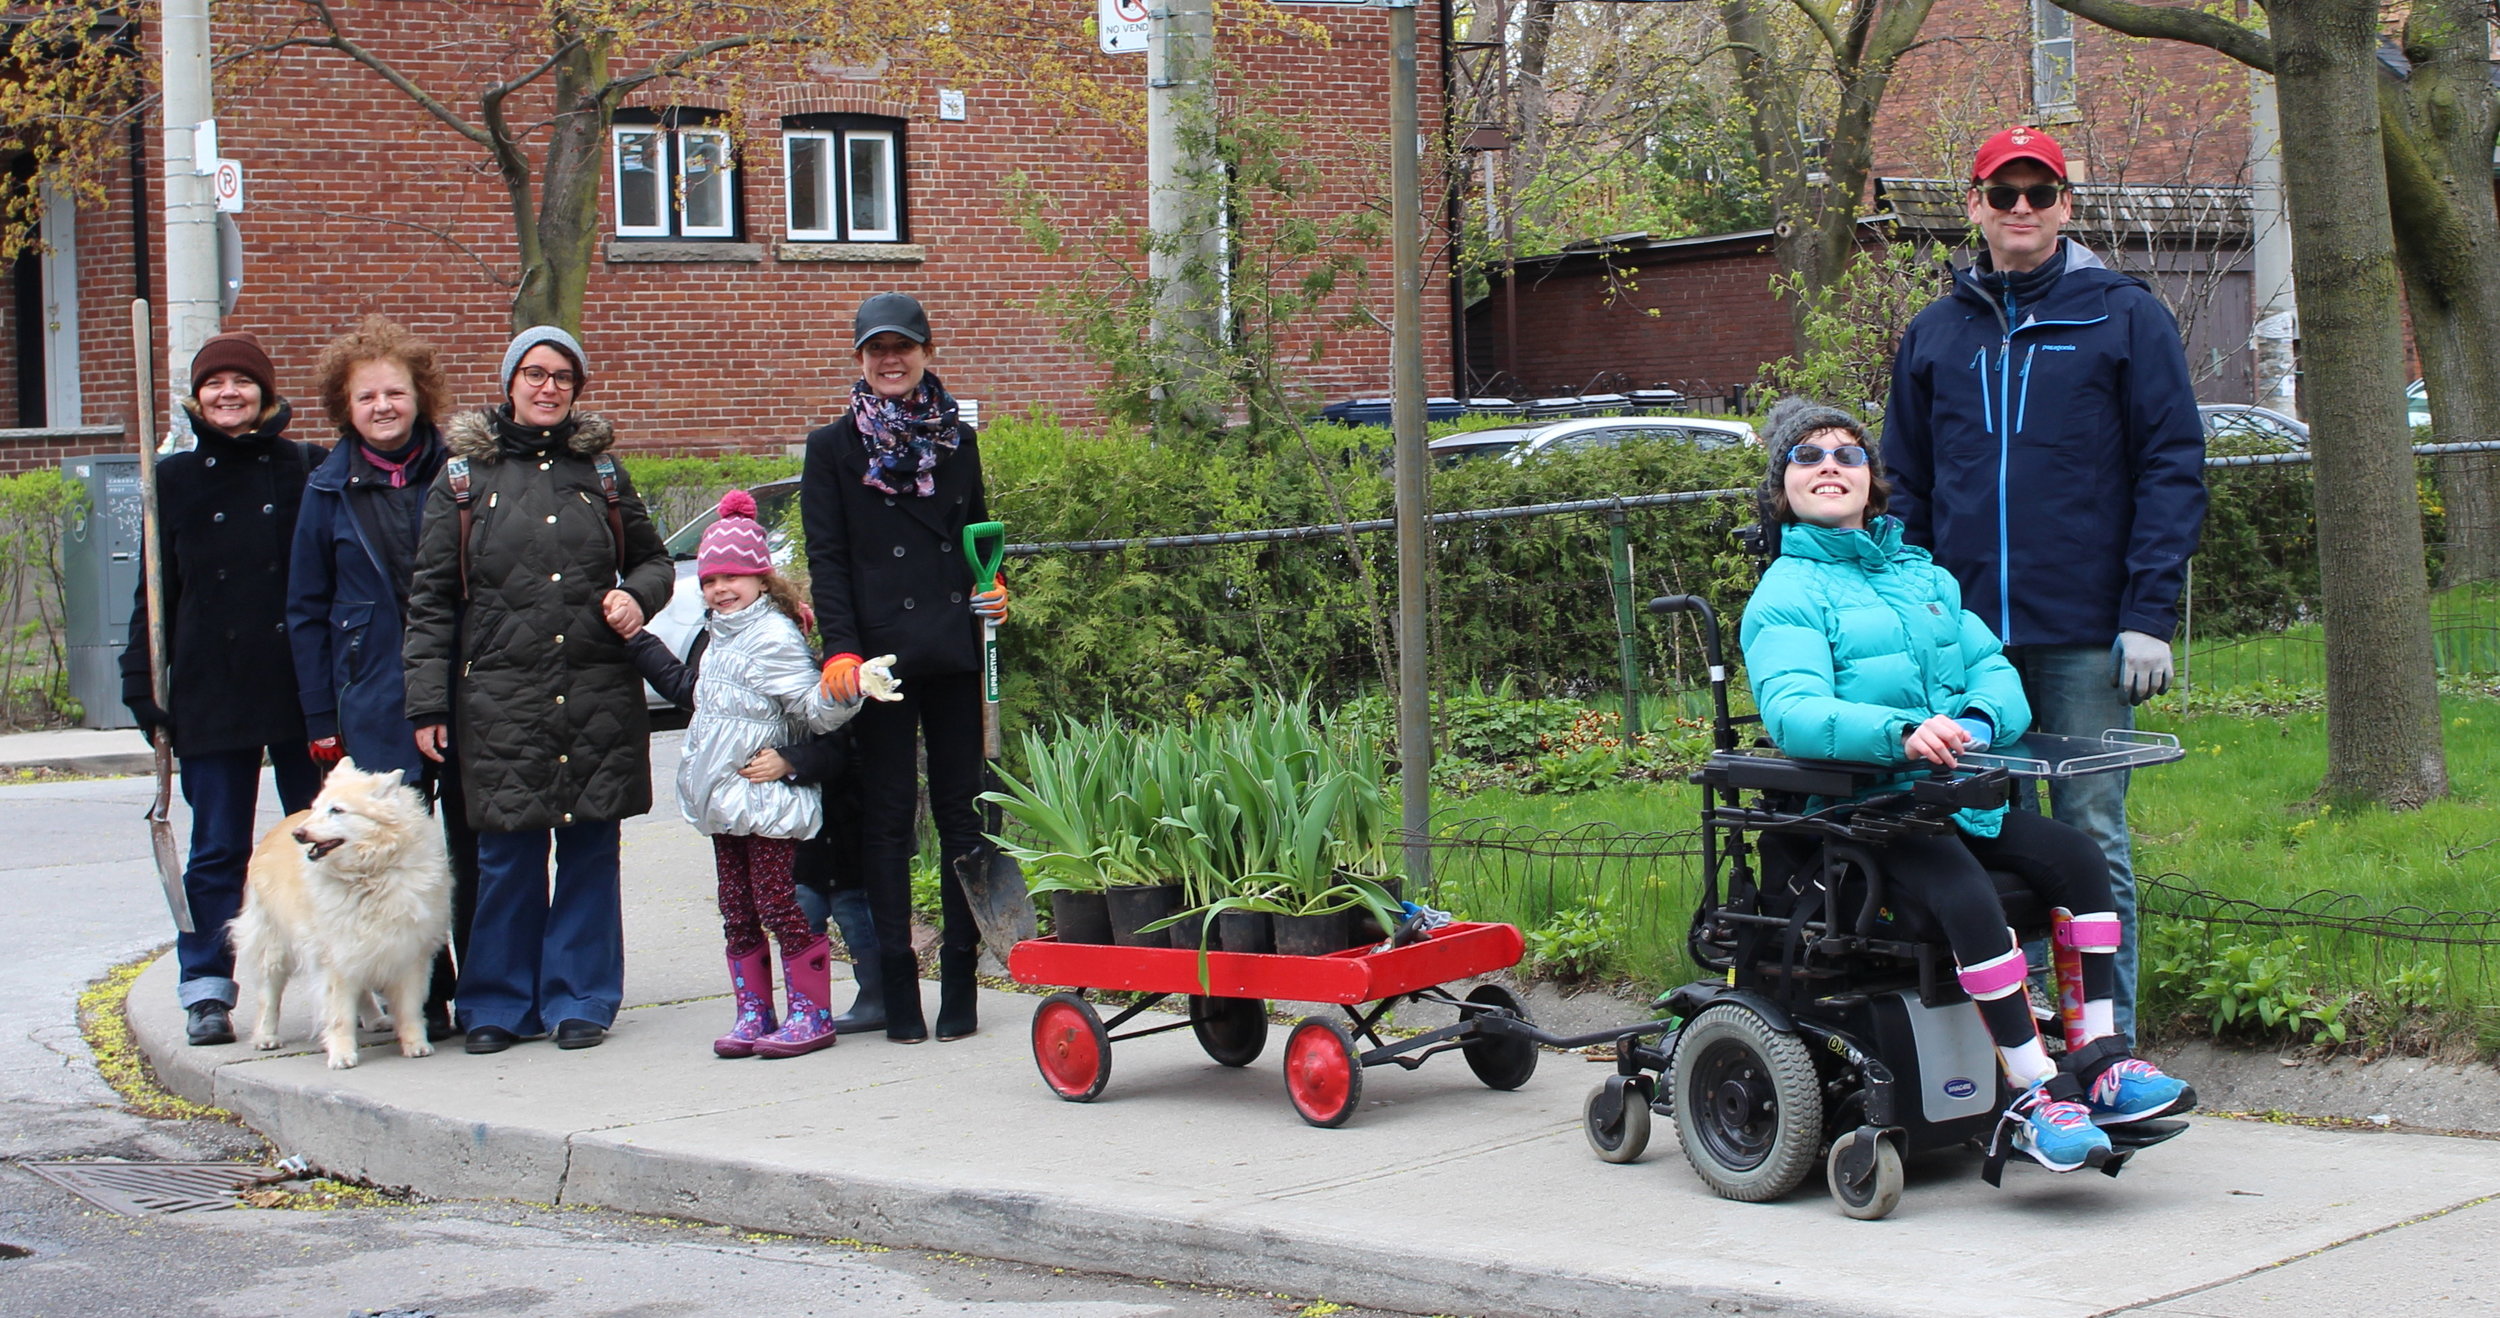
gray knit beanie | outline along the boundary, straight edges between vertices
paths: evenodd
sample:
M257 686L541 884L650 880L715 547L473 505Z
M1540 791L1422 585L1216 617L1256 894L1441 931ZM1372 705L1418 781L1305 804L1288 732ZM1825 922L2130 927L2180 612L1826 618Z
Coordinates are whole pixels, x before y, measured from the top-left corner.
M1764 489L1766 498L1784 482L1788 450L1811 434L1828 429L1841 429L1855 436L1861 446L1867 447L1871 475L1881 476L1879 455L1868 442L1863 423L1849 411L1803 397L1787 396L1775 403L1768 413L1762 433L1769 450Z
M542 344L554 347L569 357L579 378L573 396L578 399L587 390L588 376L585 354L575 337L560 327L549 325L537 325L524 330L512 339L503 357L500 376L504 391L509 396L512 381L524 358L531 349Z

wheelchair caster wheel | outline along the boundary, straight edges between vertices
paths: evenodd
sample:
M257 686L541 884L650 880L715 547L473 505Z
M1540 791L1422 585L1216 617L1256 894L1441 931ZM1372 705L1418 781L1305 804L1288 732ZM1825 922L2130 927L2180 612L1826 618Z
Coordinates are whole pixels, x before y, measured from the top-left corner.
M1827 1185L1833 1198L1845 1216L1860 1220L1876 1220L1887 1216L1898 1204L1906 1182L1901 1155L1892 1140L1855 1129L1836 1138L1826 1158ZM1859 1147L1870 1140L1873 1146L1871 1158L1862 1154Z
M1645 1151L1652 1132L1650 1086L1646 1076L1617 1075L1592 1091L1584 1107L1584 1132L1601 1161L1623 1165L1639 1159Z

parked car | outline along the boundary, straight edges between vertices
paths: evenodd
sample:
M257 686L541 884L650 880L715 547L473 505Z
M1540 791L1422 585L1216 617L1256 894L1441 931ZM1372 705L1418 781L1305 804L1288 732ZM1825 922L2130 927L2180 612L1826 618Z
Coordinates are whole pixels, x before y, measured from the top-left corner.
M2416 428L2430 426L2432 422L2425 380L2418 377L2406 387L2407 424Z
M1746 422L1704 418L1615 416L1574 418L1538 425L1510 426L1461 433L1431 442L1428 448L1436 465L1445 467L1473 458L1501 455L1515 463L1554 453L1614 446L1632 440L1675 440L1709 451L1758 443L1754 428Z
M669 535L664 542L674 563L676 575L670 602L645 624L681 660L702 628L705 609L695 564L703 533L717 518L717 511L708 509ZM751 488L758 507L758 520L765 530L775 566L787 566L801 549L796 511L800 484L799 477L788 477ZM684 719L657 691L646 685L646 703L652 710L675 713L663 726L682 726Z
M2244 441L2254 439L2279 448L2306 449L2309 439L2309 426L2298 419L2272 409L2252 404L2208 404L2199 407L2205 437L2208 442L2229 438Z

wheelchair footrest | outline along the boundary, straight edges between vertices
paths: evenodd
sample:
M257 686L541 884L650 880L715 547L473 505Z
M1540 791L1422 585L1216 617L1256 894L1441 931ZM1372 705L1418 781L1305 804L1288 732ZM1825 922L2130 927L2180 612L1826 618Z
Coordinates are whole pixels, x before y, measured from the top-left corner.
M2114 1148L2131 1150L2150 1147L2176 1137L2188 1129L2189 1123L2183 1120L2157 1118L2122 1124L2102 1126L2103 1133L2108 1136Z

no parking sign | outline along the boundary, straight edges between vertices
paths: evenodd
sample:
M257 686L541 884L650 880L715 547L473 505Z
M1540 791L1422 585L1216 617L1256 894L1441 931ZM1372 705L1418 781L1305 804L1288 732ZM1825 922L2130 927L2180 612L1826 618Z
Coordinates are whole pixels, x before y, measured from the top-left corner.
M239 161L229 158L218 158L213 161L212 186L217 211L224 213L240 213L244 210L243 191L243 170Z

